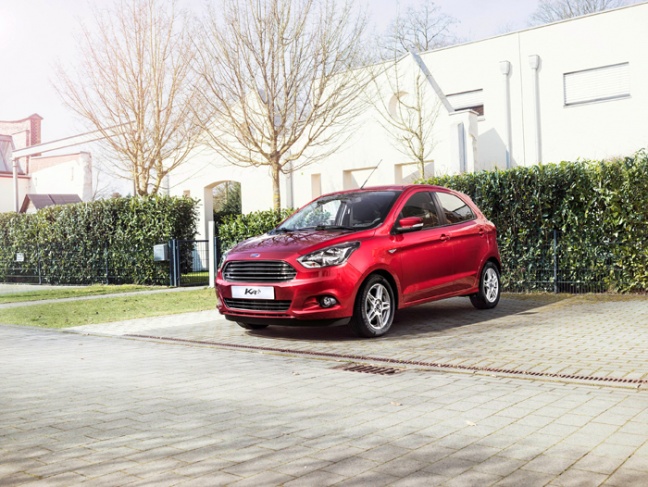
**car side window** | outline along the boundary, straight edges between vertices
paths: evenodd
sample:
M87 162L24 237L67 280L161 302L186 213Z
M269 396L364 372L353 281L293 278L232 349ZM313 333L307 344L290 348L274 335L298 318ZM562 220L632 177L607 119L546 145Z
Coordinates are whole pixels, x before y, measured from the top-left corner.
M411 196L403 208L399 216L399 219L410 217L420 217L423 221L423 229L439 226L439 220L435 204L431 197L430 193L426 192L418 192Z
M472 220L476 217L470 207L462 200L456 196L448 193L436 192L436 195L442 207L446 219L448 223L453 224L471 220Z

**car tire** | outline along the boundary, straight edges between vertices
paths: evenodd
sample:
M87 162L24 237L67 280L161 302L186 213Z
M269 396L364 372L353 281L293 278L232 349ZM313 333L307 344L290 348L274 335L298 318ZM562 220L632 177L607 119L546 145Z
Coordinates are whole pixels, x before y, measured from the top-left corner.
M351 323L351 330L358 336L368 338L377 337L386 334L392 325L396 307L396 302L392 287L388 281L380 275L374 274L364 282L359 291L354 308L354 314Z
M500 298L501 290L500 274L496 265L492 262L487 262L482 270L479 283L479 292L469 297L473 306L478 309L491 309L497 306Z
M259 330L264 329L268 327L268 325L249 324L247 323L241 322L237 322L238 325L243 328L247 330Z

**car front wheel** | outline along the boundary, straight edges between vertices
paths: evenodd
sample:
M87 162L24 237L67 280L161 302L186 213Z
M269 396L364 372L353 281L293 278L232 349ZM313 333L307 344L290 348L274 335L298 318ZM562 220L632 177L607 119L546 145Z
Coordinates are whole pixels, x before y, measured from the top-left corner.
M492 309L498 304L500 297L501 290L500 275L497 266L491 262L487 262L482 271L479 284L479 292L470 296L471 302L476 309Z
M361 287L355 305L353 318L351 324L352 331L358 336L370 338L384 335L391 327L395 313L396 303L393 291L389 282L383 277L379 275L371 275L364 283Z

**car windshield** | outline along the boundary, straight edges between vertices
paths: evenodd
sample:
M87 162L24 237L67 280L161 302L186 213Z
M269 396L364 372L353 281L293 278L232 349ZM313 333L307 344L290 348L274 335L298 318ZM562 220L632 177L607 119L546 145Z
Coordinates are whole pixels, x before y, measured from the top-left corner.
M300 210L289 218L273 231L277 233L297 231L310 229L325 230L358 230L372 228L382 223L401 191L364 191L355 193L347 193L323 196Z

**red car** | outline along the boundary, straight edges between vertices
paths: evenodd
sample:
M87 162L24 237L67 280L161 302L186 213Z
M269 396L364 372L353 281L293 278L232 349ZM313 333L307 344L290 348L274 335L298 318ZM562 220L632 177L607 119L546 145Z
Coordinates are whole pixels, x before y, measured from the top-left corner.
M260 329L272 325L350 325L354 333L363 337L383 336L390 329L396 310L443 298L467 296L477 309L495 308L500 298L500 262L495 227L466 195L442 187L426 185L408 185L358 189L321 196L302 208L269 233L239 243L225 255L216 279L219 312L246 329Z

